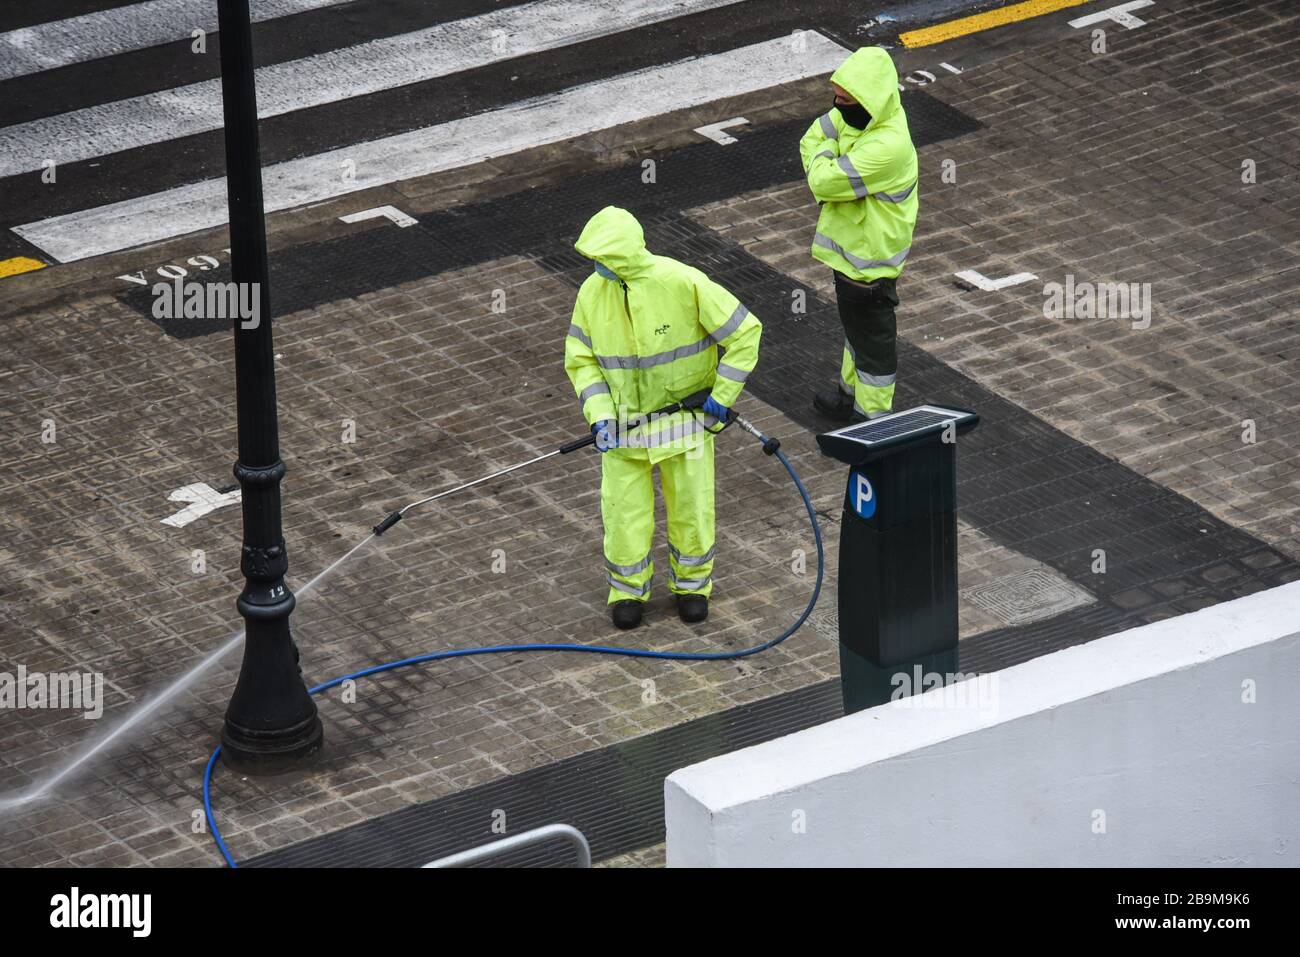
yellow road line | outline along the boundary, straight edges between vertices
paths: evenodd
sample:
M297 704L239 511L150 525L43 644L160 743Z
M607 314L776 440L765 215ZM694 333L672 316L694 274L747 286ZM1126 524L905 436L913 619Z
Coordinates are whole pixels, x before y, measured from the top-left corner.
M1025 0L1025 1L963 18L900 34L899 39L908 48L932 45L972 33L1039 16L1069 7L1081 5L1089 0Z
M15 257L10 259L0 260L0 278L45 268L47 264L41 261L27 257Z

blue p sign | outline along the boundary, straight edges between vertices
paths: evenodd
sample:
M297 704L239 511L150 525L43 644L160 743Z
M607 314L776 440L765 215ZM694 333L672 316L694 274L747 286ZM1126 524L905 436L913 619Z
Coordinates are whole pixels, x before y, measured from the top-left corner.
M865 474L855 469L850 474L848 494L851 506L857 515L864 520L870 519L874 514L876 507L876 499L872 485Z

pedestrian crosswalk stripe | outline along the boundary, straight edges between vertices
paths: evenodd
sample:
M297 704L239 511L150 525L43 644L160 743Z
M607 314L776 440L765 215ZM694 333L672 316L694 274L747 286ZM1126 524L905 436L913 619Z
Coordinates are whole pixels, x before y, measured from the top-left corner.
M737 0L536 0L530 3L259 68L256 73L259 114L263 118L328 104L477 68L505 59L570 45L693 13L741 2ZM4 129L7 148L0 155L0 178L37 170L47 161L66 164L222 128L223 118L220 79L209 80L24 122Z
M150 0L70 18L43 23L0 34L0 81L189 38L196 28L209 33L217 31L217 4L212 0ZM260 22L343 3L348 0L257 0L249 5L252 22Z
M270 212L321 202L337 196L455 168L582 136L631 122L825 74L837 68L850 51L814 31L798 31L790 36L641 70L571 88L559 93L517 102L501 109L270 166L263 173L265 208ZM227 223L227 197L224 177L14 227L14 231L59 261L68 262L161 241Z

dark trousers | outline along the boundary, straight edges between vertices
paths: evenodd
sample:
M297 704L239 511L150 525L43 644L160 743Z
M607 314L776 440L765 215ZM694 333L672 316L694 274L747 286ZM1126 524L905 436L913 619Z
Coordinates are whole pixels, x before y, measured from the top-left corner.
M855 411L870 418L891 410L897 370L896 323L895 308L899 303L894 278L881 278L865 286L834 272L838 310L845 334L845 346L842 358L840 388L847 394L853 395Z

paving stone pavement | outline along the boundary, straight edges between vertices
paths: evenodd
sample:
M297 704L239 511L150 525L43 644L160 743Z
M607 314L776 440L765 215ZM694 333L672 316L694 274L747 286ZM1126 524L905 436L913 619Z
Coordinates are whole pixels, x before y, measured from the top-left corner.
M1296 17L1286 4L1162 3L1144 31L1110 31L1111 54L1094 58L1082 36L945 76L928 91L986 124L985 129L924 148L917 250L901 285L900 335L929 356L1289 557L1299 559L1296 408L1297 158ZM0 324L0 377L12 385L0 402L12 426L0 438L9 526L0 554L4 662L37 671L102 670L107 682L106 717L98 723L56 710L3 713L0 796L53 773L71 746L98 732L237 632L238 508L224 507L179 529L164 526L170 490L198 482L228 488L235 444L230 347L222 335L176 339L106 293L23 313ZM562 262L514 254L314 307L276 320L290 578L298 589L397 505L525 458L581 426L559 357L574 293ZM468 659L388 675L320 701L329 749L314 772L257 780L218 772L216 809L235 855L243 859L557 761L836 677L832 589L812 625L789 643L751 660L702 666L555 655ZM600 570L596 458L591 455L492 483L407 520L302 600L292 622L310 680L436 648L526 640L609 640ZM218 861L200 822L199 780L239 665L232 653L146 731L56 790L56 798L0 814L0 862L10 865L199 865ZM789 481L750 441L729 434L720 441L719 592L712 619L696 634L676 623L661 589L637 643L691 651L743 646L787 623L812 584L790 564L812 546ZM814 207L800 182L689 209L663 226L709 255L728 243L831 303L829 276L806 257ZM1007 594L1068 592L1051 614L1098 607L1086 583L961 522L962 639L1019 631ZM1151 282L1152 326L1134 330L1121 320L1045 319L1042 284L1070 274L1077 280ZM752 394L744 412L781 439L817 501L833 567L842 472L817 454L807 422ZM1031 270L1041 281L990 294L956 287L951 274L969 268L994 276ZM606 862L650 866L663 859L654 846ZM1260 576L1294 574L1270 551L1259 551ZM1241 160L1255 159L1260 182L1241 184ZM1243 419L1255 420L1258 441L1242 443ZM957 183L940 179L946 159L956 162ZM492 312L495 290L505 290L505 312ZM817 332L831 362L836 341Z
M643 849L614 857L593 865L599 867L618 868L622 867L633 868L660 868L666 866L666 844L657 844Z
M224 485L230 464L229 349L222 337L175 340L103 298L56 317L82 326L77 337L40 337L53 316L21 317L6 330L28 382L26 418L37 431L42 416L63 424L56 444L41 448L32 431L14 441L30 463L27 480L6 490L20 504L18 533L5 562L40 555L4 592L7 649L31 670L105 670L108 721L234 632L239 511L223 508L179 530L162 525L167 490L198 481ZM581 426L560 359L572 302L572 287L529 262L512 259L278 320L279 379L286 464L286 535L297 586L346 549L393 506L524 458ZM307 780L221 781L220 807L241 857L381 812L834 675L834 643L810 629L794 644L752 663L699 667L566 656L467 659L424 672L397 673L357 689L357 708L322 703L330 747L320 776ZM609 640L600 557L597 460L586 454L474 490L425 515L415 514L302 600L293 627L315 678L426 650L515 640ZM67 803L34 805L8 816L1 839L7 863L212 863L207 836L190 834L197 781L237 665L234 654L160 725L65 788ZM786 609L807 597L811 577L790 572L792 551L813 549L789 482L757 449L728 438L720 444L720 470L739 496L720 508L719 601L699 635L678 625L661 587L637 642L665 649L701 650L746 644L757 631L790 621ZM15 791L52 770L62 749L100 729L67 712L8 713L0 792ZM786 447L828 509L840 486L806 433L791 435ZM130 389L130 410L95 418L90 397ZM66 375L96 343L122 360ZM760 427L789 435L791 424L751 403ZM501 287L519 306L492 314L493 291ZM206 553L207 572L190 573L195 549ZM654 680L658 705L642 704L646 680ZM342 442L345 420L356 422L356 443ZM503 374L521 391L502 391Z
M12 454L27 456L37 474L6 491L21 503L17 544L42 557L4 591L6 647L31 670L103 670L108 682L105 725L236 632L238 512L221 508L178 530L164 525L167 490L202 480L222 488L234 439L227 399L231 358L224 337L171 338L105 296L59 314L21 317L5 331L23 366L28 420L61 423L55 444L41 448L34 432L14 437ZM278 372L286 464L286 535L296 588L343 552L392 507L527 457L580 424L559 360L557 331L568 327L573 288L533 262L512 258L278 319ZM218 805L228 841L245 858L388 811L837 675L832 587L827 587L816 626L759 658L700 666L562 656L467 659L363 683L351 708L334 694L321 707L329 748L317 775L247 781L220 774ZM302 598L292 623L313 680L430 649L525 640L607 640L598 525L598 464L591 454L481 487L426 514L416 513ZM199 778L239 661L232 653L141 736L57 791L60 799L8 814L0 845L11 864L211 864L209 837L192 831ZM720 439L719 584L713 615L698 637L678 624L662 591L652 600L650 624L633 639L648 647L694 651L749 645L789 622L810 589L814 545L785 474L738 433ZM4 717L9 746L0 760L0 794L16 791L54 771L68 747L106 729L66 712L30 711ZM809 432L752 397L745 411L762 430L780 437L822 513L829 568L836 562L834 524L842 491L840 468L817 454ZM981 581L1032 565L961 524L962 553ZM996 624L978 605L965 604L964 636ZM114 415L93 416L91 397L120 391ZM77 336L40 336L53 320L80 324ZM88 350L115 360L65 374ZM493 314L494 291L505 288L506 312ZM493 442L482 443L479 422L493 422ZM501 392L502 372L524 392ZM195 551L204 552L206 571L193 573ZM645 705L647 681L653 682L656 704ZM809 570L792 572L798 549ZM458 383L449 406L444 383ZM357 441L343 441L350 421Z

